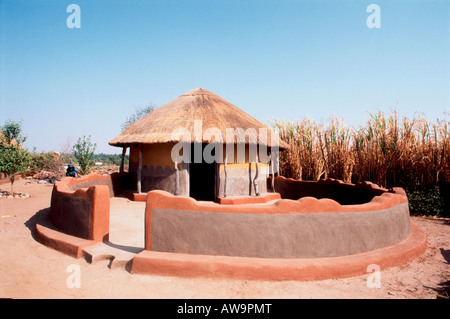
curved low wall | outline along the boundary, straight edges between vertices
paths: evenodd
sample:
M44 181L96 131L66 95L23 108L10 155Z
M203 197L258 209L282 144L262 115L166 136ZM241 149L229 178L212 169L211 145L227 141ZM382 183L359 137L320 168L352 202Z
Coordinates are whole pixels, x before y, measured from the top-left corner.
M389 190L381 188L379 186L370 182L365 182L354 184L345 183L339 180L332 179L328 179L316 181L309 181L295 180L291 178L286 178L282 176L277 176L275 179L274 184L276 192L280 194L282 199L290 199L297 200L302 197L314 197L318 199L327 198L337 201L340 205L349 205L364 204L370 202L375 196L379 196ZM270 183L270 177L268 182Z
M275 182L285 198L267 204L223 205L211 202L198 202L191 198L176 196L163 191L148 192L145 215L145 250L133 257L130 272L135 273L186 276L202 276L268 280L313 280L353 276L367 273L367 266L375 263L382 269L403 264L423 254L426 248L426 235L415 226L410 224L407 198L404 191L398 188L388 191L370 183L353 185L331 180L319 182L315 185L278 177ZM40 222L36 224L36 236L40 242L78 258L83 254L90 254L84 249L108 238L109 226L109 198L129 182L128 174L114 174L109 176L91 175L78 179L68 178L56 183L53 192L48 224ZM364 204L342 205L335 200L314 198L304 195L314 187L327 191L333 190L331 196L339 200L343 198L340 194L348 194L352 189L372 200ZM285 199L290 195L299 200ZM299 191L288 194L289 189Z
M331 185L349 187L381 194L364 204L342 205L332 199L319 199L311 197L303 197L298 200L282 199L271 204L257 205L235 205L231 206L200 202L188 197L177 197L163 191L148 192L145 217L145 250L193 254L273 258L308 258L341 256L361 253L396 244L406 239L410 233L409 209L406 194L400 187L389 192L369 183L362 184L358 186L335 181L327 181Z
M111 176L93 175L89 175L81 178L73 178L69 177L63 178L60 182L56 182L52 192L50 212L50 219L53 225L65 233L71 235L86 239L100 241L108 239L109 229L110 199L114 194Z
M258 258L223 256L199 255L161 252L145 250L135 256L132 264L131 273L142 274L194 277L227 278L250 280L296 280L305 281L343 278L368 274L368 266L375 264L384 269L405 264L422 255L427 250L427 237L416 225L411 224L411 232L407 239L397 244L360 254L345 256L322 258L304 258L292 259Z

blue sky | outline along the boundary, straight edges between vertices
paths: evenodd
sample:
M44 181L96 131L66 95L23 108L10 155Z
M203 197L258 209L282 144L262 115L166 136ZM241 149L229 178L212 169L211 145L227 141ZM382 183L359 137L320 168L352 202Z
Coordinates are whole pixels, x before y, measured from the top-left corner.
M427 119L434 122L450 110L450 0L335 1L328 0L310 1L197 0L133 1L65 0L42 1L0 0L0 125L7 120L22 121L23 132L29 137L24 146L39 152L57 150L70 139L74 142L83 135L90 135L97 144L97 153L121 153L120 149L109 146L108 141L120 134L121 123L137 109L150 103L160 107L191 89L202 87L219 95L261 121L302 119L306 117L325 123L332 115L340 117L349 125L358 126L379 110L387 112L395 108L400 116L424 113ZM68 29L66 8L71 2L80 6L81 28ZM366 21L370 14L365 10L370 3L380 6L381 28L368 28Z

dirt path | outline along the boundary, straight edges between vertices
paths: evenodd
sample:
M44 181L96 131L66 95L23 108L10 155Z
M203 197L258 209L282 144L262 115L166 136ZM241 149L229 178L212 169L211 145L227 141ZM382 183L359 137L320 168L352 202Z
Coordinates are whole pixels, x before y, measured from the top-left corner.
M311 282L285 281L276 282L212 279L195 279L159 276L133 275L122 269L108 268L108 260L89 264L83 259L74 259L40 244L33 237L35 219L49 208L52 185L26 183L22 180L15 183L15 190L32 194L28 199L0 199L0 297L7 298L180 298L230 298L359 298L434 298L443 287L447 286L450 279L450 224L449 220L414 217L410 219L427 234L429 247L423 256L406 265L383 270L380 274L380 288L368 288L367 283L370 273L359 277ZM80 269L80 287L71 287L73 269ZM9 190L9 185L0 185L0 189Z

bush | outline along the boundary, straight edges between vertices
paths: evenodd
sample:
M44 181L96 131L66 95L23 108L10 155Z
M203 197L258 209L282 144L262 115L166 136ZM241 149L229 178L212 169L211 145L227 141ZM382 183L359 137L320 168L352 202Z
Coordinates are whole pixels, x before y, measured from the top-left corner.
M65 162L65 158L56 152L46 152L38 153L34 152L30 154L30 171L33 173L44 171L51 172L57 180L61 179L65 173L63 167Z
M96 144L91 142L91 136L88 137L84 136L81 138L79 138L77 143L73 147L73 155L78 163L80 170L80 175L88 175L95 163L94 160L94 153L96 148Z
M0 173L2 173L9 177L11 185L11 194L13 194L13 186L15 179L15 175L19 173L24 173L29 170L30 160L30 153L21 144L27 139L22 134L21 124L17 122L7 121L0 129Z
M409 203L410 212L413 214L425 215L443 217L450 217L449 211L446 207L444 199L444 194L441 194L440 188L437 185L431 188L426 190L416 190L412 192L405 190L407 194Z

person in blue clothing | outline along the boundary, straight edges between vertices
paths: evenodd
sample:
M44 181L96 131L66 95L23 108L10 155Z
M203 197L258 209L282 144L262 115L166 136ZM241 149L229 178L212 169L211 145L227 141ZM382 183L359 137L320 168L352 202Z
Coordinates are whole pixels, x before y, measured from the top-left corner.
M72 164L69 164L66 170L66 176L75 177L76 177L78 171L77 170Z

